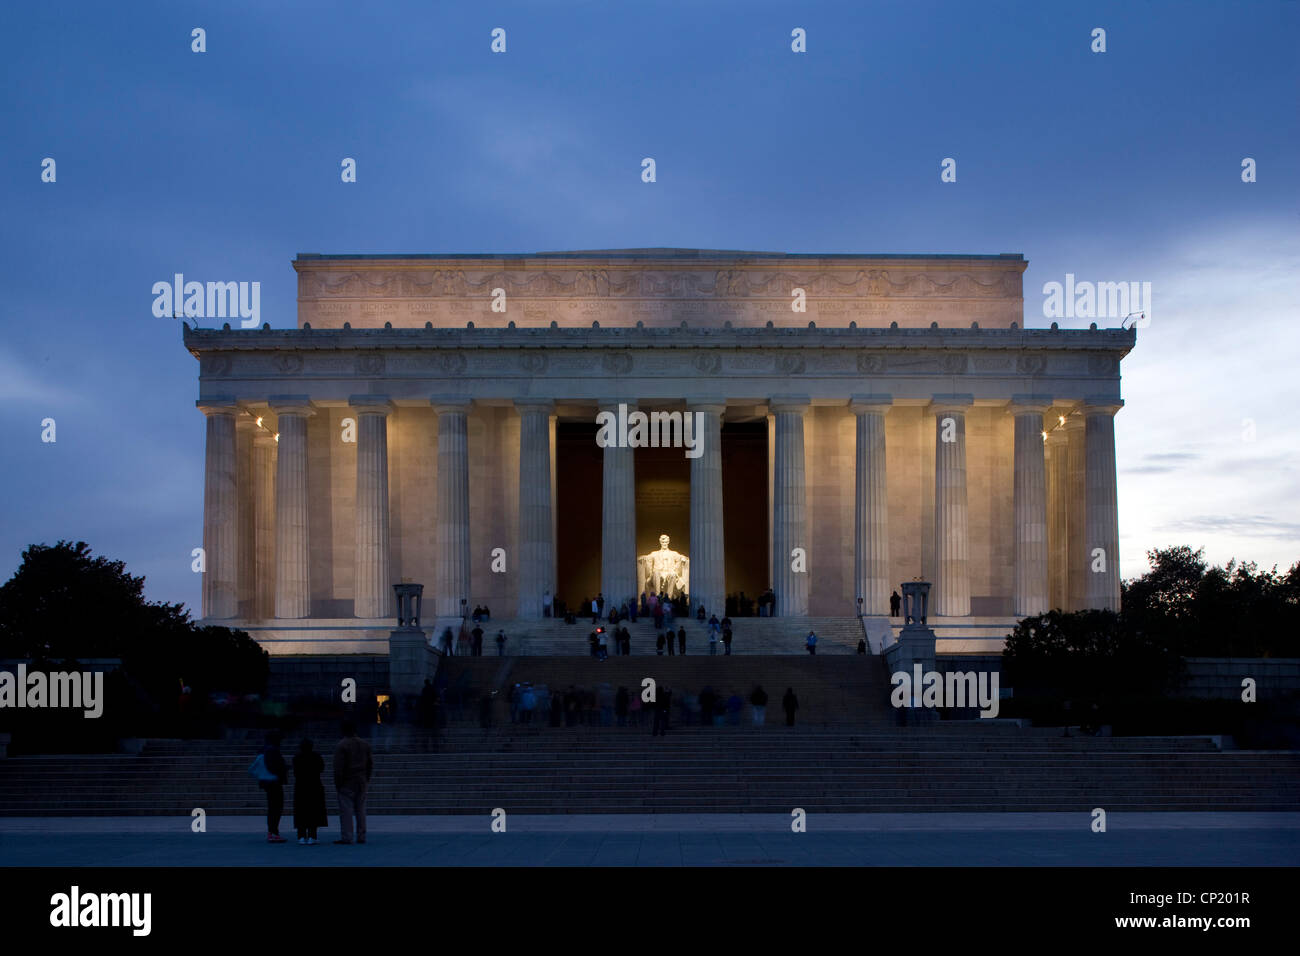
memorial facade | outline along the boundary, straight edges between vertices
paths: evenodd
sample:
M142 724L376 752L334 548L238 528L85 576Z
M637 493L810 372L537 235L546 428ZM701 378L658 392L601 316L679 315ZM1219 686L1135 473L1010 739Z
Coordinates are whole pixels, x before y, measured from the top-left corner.
M1120 409L1120 362L1136 341L1131 329L1023 329L1022 256L827 256L685 250L627 250L507 256L297 256L299 315L297 329L185 329L185 346L200 362L199 408L206 417L203 618L250 629L272 652L382 651L394 615L393 583L423 582L430 628L483 604L497 617L540 618L547 591L572 605L599 592L616 601L636 595L667 535L682 561L658 573L685 580L692 600L722 610L727 595L774 590L778 616L888 615L890 595L903 581L932 580L931 620L1011 619L1053 608L1119 607L1114 415ZM621 409L654 422L638 442L596 442L598 415ZM673 443L684 424L696 448Z

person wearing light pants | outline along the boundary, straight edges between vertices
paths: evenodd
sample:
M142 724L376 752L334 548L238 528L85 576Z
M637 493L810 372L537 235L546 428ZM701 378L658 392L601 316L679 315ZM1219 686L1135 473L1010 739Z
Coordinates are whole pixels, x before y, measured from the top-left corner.
M757 727L765 725L765 713L768 696L763 690L760 685L757 685L751 695L750 700L753 717L753 725Z
M344 720L342 727L343 738L335 751L333 770L341 821L342 838L335 844L364 844L366 840L366 827L365 806L367 789L373 772L373 760L370 745L357 736L355 723L351 720ZM354 816L355 820L355 841L354 836Z

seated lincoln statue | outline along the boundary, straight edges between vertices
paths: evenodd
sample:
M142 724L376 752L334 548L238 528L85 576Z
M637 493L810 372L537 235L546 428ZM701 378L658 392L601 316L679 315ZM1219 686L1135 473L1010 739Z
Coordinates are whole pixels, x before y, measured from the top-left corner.
M638 593L664 594L671 599L689 591L689 558L675 551L669 549L669 536L663 533L659 537L660 549L638 558Z

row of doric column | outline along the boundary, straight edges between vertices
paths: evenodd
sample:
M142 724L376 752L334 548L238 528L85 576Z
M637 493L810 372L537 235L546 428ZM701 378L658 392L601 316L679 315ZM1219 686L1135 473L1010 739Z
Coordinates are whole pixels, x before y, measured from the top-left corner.
M1048 609L1119 606L1117 503L1113 416L1120 404L1088 404L1043 443L1043 418L1051 400L1021 395L1009 407L1014 419L1014 610L1017 617L1041 613ZM201 402L206 421L203 617L230 619L239 613L238 583L251 566L275 566L274 581L253 581L253 605L286 620L310 615L307 419L315 410L305 398L278 397L268 403L280 421L278 442L257 433L240 446L240 412L233 401ZM971 614L966 428L970 396L936 396L929 409L935 423L934 504L934 614L939 617ZM354 396L349 402L357 420L355 615L368 620L392 615L387 420L393 406L384 396ZM808 614L807 519L804 426L809 400L798 396L772 398L772 580L781 617ZM856 419L854 538L855 583L864 614L887 615L892 584L890 577L885 416L893 405L890 396L858 395L849 402ZM551 399L516 401L521 422L519 460L519 616L540 617L544 592L555 590ZM470 597L468 398L433 398L438 432L435 610L440 617L460 614ZM721 463L721 402L688 402L688 411L702 415L701 454L691 460L690 546L692 599L710 609L725 607L725 558ZM606 447L603 454L601 590L613 601L633 597L636 587L635 473L633 448ZM617 399L599 403L602 410L616 410ZM238 492L251 483L251 499Z

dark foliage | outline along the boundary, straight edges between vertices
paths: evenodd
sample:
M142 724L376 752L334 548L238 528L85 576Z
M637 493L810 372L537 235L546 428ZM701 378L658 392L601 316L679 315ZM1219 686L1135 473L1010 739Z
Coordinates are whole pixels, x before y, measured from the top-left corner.
M107 682L104 727L123 733L156 732L205 715L209 693L259 694L265 691L270 661L265 651L243 631L195 624L182 604L152 603L144 599L144 578L129 575L123 562L92 555L87 543L59 541L55 546L33 545L25 551L19 569L0 589L0 658L26 659L41 669L64 670L87 658L120 659L122 668ZM182 705L181 689L192 688Z

